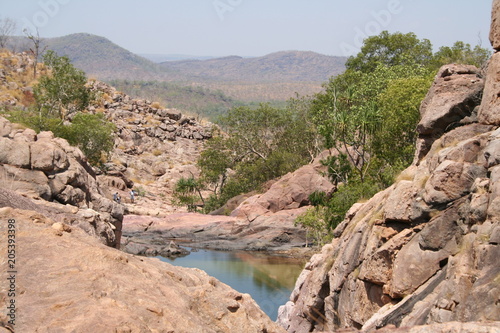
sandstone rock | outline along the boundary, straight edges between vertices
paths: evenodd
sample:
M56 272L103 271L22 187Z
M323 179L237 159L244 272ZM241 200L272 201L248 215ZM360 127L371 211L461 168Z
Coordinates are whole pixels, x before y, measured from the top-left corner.
M478 122L485 124L500 125L500 106L498 102L498 95L500 92L500 79L497 74L500 69L500 53L494 53L487 68L485 88L484 87L483 97L480 108L478 112Z
M74 187L70 185L66 185L63 190L59 193L55 195L55 199L60 202L64 204L68 204L79 207L86 205L86 195L81 189L77 188Z
M463 163L446 160L438 166L425 185L425 191L423 198L428 205L435 205L444 204L457 199L465 194L469 193L473 184L475 179L486 175L486 169L483 167L475 164L467 163Z
M394 259L399 250L406 244L407 244L414 234L413 229L406 229L405 231L397 234L373 253L370 257L365 260L361 266L359 274L359 279L383 286L389 283L393 274Z
M394 327L385 327L376 331L382 333L496 333L499 331L498 324L494 322L489 323L487 322L448 322L446 323L439 323L435 324L425 325L410 327L402 327L398 328Z
M484 150L484 157L486 161L486 167L489 168L497 165L500 164L500 140L496 139L489 143L487 147Z
M480 103L481 93L484 86L484 81L480 77L480 70L473 66L461 65L445 65L440 69L430 90L420 109L421 119L417 127L418 134L430 135L439 131L445 132L448 126L466 116L471 114L475 106Z
M37 141L49 140L53 140L54 139L54 135L53 132L49 131L43 131L37 134Z
M320 168L319 163L305 166L292 173L287 174L274 184L263 194L252 197L244 201L231 215L233 216L246 217L251 221L257 217L257 216L289 209L295 209L309 204L309 195L316 191L324 192L330 194L334 191L335 187L327 178L318 172Z
M384 208L384 216L386 220L396 221L400 221L408 223L417 222L426 217L429 211L429 209L422 200L421 193L422 189L417 186L411 181L400 181L390 195Z
M7 189L47 200L52 199L52 194L48 179L43 172L35 170L30 170L19 168L6 164L0 166L0 175L3 186Z
M64 232L71 232L72 230L70 226L66 224L59 222L55 222L57 223L52 224L52 228L59 231Z
M481 103L481 98L484 85L484 81L480 76L480 70L473 66L452 64L454 65L446 65L441 68L436 76L433 84L426 97L422 103L420 109L421 119L417 127L417 131L419 134L419 149L417 150L415 160L418 161L426 154L432 142L444 133L448 131L463 118L472 114L475 107Z
M284 332L262 312L249 295L241 294L235 299L235 291L199 270L176 267L155 259L136 257L101 245L81 231L63 232L60 237L49 225L32 223L30 212L12 210L8 212L0 212L2 221L15 216L19 231L16 238L21 245L17 254L24 264L19 266L16 286L21 292L16 297L16 304L30 316L18 315L16 323L16 331L31 332L47 330L85 332L107 332L111 327L114 332L151 332L155 331L196 332L232 332L236 329L245 332ZM6 245L6 224L0 224L0 241ZM6 295L6 284L1 284L1 292ZM7 297L3 297L1 303L6 307ZM6 270L6 261L2 261L2 270Z
M48 140L41 140L31 144L31 167L34 169L49 172L53 171L58 172L67 169L69 165L67 154L61 149L52 143L48 142Z
M496 51L500 50L500 3L498 0L494 0L493 2L492 9L491 22L490 33L489 38L492 46Z
M8 120L3 117L0 117L0 137L8 137L12 130L12 125Z
M491 175L489 189L490 189L490 193L488 205L487 214L490 219L496 217L500 215L500 166L496 166L491 169Z
M166 116L171 119L177 121L181 119L182 115L179 111L173 109L169 109L167 110L166 111Z
M29 143L20 141L15 141L4 137L0 137L0 163L5 164L16 166L23 168L30 168L30 148Z
M444 321L500 321L500 289L494 281L500 272L498 264L500 231L499 222L500 167L496 164L495 141L500 133L493 127L480 124L470 124L450 131L434 142L433 146L419 162L404 172L397 184L376 195L368 201L353 208L336 230L336 239L307 265L303 280L296 288L279 321L290 332L332 331L340 329L362 328L370 331L390 325L396 330L405 327ZM422 209L415 211L419 204L423 204Z

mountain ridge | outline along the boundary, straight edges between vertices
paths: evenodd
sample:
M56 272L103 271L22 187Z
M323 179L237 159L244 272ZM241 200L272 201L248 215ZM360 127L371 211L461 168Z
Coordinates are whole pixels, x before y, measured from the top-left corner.
M311 51L302 51L293 50L289 51L278 51L263 56L246 58L234 55L204 60L189 60L171 61L160 63L164 68L171 70L177 70L187 72L194 76L214 80L233 81L278 82L283 81L290 82L323 82L328 80L332 76L340 74L345 69L344 65L347 58L345 57L328 56Z
M227 111L227 98L235 101L234 105L240 104L271 103L281 105L297 95L303 96L312 95L321 91L323 83L329 80L331 76L339 74L344 71L346 58L323 55L310 51L280 51L258 57L244 57L235 55L206 59L186 59L157 63L133 53L104 37L86 33L76 33L70 35L44 39L43 44L61 56L67 56L76 68L81 69L90 77L113 84L126 93L138 98L154 99L173 107L186 107L185 111L203 116L208 116ZM12 49L26 50L31 43L26 38L16 37ZM192 88L204 90L204 95L197 99L195 105L186 104L192 97ZM207 104L206 108L200 107L200 103ZM157 87L151 88L151 83Z
M222 57L211 57L207 59L185 59L168 61L157 63L124 48L104 37L86 33L76 33L69 35L43 39L46 45L60 55L68 56L75 66L83 70L89 75L95 75L100 79L141 79L165 81L192 81L198 79L213 81L230 81L275 82L286 81L323 82L328 80L330 76L339 74L345 69L344 65L347 58L325 55L311 51L279 51L258 57L244 57L236 55L230 55Z

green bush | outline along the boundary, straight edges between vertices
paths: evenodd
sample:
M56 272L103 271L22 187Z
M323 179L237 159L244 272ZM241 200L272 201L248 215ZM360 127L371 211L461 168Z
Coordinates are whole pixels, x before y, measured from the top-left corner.
M332 237L331 232L328 223L328 216L326 207L320 206L310 208L303 214L297 217L295 221L295 226L299 225L306 229L306 247L310 246L309 245L309 240L317 246L322 246L330 241Z
M94 94L86 86L87 80L83 72L73 67L67 57L59 57L52 51L48 51L44 57L45 65L51 69L51 74L41 77L38 84L34 86L35 103L27 111L21 110L11 110L9 119L13 122L21 123L33 129L37 132L44 131L52 131L55 136L65 138L72 146L78 146L84 153L91 164L98 165L103 162L103 157L113 149L114 143L113 134L116 126L106 120L103 114L90 114L82 112L94 98Z
M193 212L197 211L197 207L200 200L203 201L203 197L201 196L201 192L202 184L198 180L193 177L187 178L182 178L178 180L174 189L173 204L180 206L187 206L189 212Z
M103 114L90 114L78 113L73 118L71 124L67 125L58 126L53 129L55 135L66 139L71 145L78 146L84 153L87 157L90 163L96 165L100 164L105 159L103 155L107 155L114 147L114 139L113 135L115 128L114 124L111 123L106 120Z

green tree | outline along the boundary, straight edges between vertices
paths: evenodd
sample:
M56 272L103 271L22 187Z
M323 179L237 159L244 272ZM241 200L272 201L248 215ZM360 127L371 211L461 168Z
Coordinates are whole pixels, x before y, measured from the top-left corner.
M85 154L91 163L96 165L100 164L105 156L113 149L114 143L113 135L115 127L112 123L108 122L103 114L91 114L82 112L95 97L86 85L87 81L83 72L73 67L67 57L59 57L52 51L48 51L44 57L45 65L51 69L51 74L40 77L38 84L34 87L35 103L29 110L13 113L11 120L23 123L38 132L47 130L52 131L55 135L66 139L71 144L80 148Z
M111 123L106 120L103 114L93 114L77 113L73 118L71 124L60 126L53 128L55 135L65 138L72 146L77 146L81 149L92 164L97 165L101 163L103 159L103 155L107 155L114 147L114 139L113 135L115 128L114 124Z
M355 56L349 58L346 64L348 70L360 71L366 73L373 70L380 64L388 66L418 64L426 66L431 62L433 54L432 49L432 45L430 41L426 39L421 40L413 33L404 34L399 32L391 34L387 31L384 31L377 36L370 37L365 40L360 52Z
M297 217L294 223L295 227L299 225L306 229L306 247L310 246L309 245L309 241L312 237L312 243L316 244L318 247L322 246L331 240L331 234L330 229L328 223L328 219L327 208L323 206L310 207L304 214Z
M193 176L188 178L182 178L178 180L174 189L173 202L175 205L182 206L187 206L189 212L193 212L197 211L197 206L200 201L203 202L204 200L201 194L201 190L203 185L197 180Z
M379 95L378 100L382 121L379 130L374 138L374 151L376 155L384 161L387 166L395 167L397 170L401 170L412 162L414 156L416 137L417 139L416 127L420 118L419 108L420 104L425 97L433 79L432 75L418 75L411 77L391 80L388 84L386 89Z
M367 38L360 53L348 59L345 73L331 79L325 86L325 90L315 96L311 102L311 113L318 132L323 137L326 147L335 151L334 155L321 162L327 167L330 179L338 185L337 190L326 203L316 207L297 219L297 223L303 225L307 231L319 237L322 233L326 234L340 223L351 206L364 198L369 198L378 191L392 184L395 175L412 163L416 136L416 127L420 117L419 108L432 82L437 69L444 64L452 62L481 66L490 55L490 52L478 46L472 49L469 45L459 41L451 47L442 47L436 54L432 54L432 46L428 40L420 40L412 33L405 34L399 33L391 34L384 30L380 35Z
M444 46L442 47L434 54L432 64L437 69L445 64L453 63L466 64L473 65L480 68L484 66L490 57L492 52L478 45L476 45L473 49L470 44L465 43L461 41L457 41L452 47Z
M284 175L311 161L316 155L319 148L319 139L309 115L308 101L296 99L285 109L274 108L266 104L261 104L257 108L241 107L234 108L218 120L222 132L215 132L212 140L208 141L198 161L201 172L200 178L196 180L205 189L211 192L210 196L205 202L204 210L208 212L218 208L231 198L239 194L255 190L267 181Z
M49 118L58 118L62 121L72 114L76 112L84 110L95 97L86 85L87 81L85 74L80 70L76 69L70 62L69 58L65 57L59 57L54 51L48 50L43 58L45 65L51 70L51 74L40 78L39 82L34 88L34 95L36 103L36 107L40 115Z

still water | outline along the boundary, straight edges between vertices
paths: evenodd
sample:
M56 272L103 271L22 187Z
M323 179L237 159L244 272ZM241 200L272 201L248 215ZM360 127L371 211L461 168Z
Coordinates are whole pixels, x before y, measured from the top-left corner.
M158 257L162 260L178 266L201 269L239 292L250 294L260 307L272 320L276 320L278 308L287 302L294 287L297 278L305 265L305 261L274 256L265 255L261 253L235 252L224 252L204 250L194 251L186 257L173 259Z

